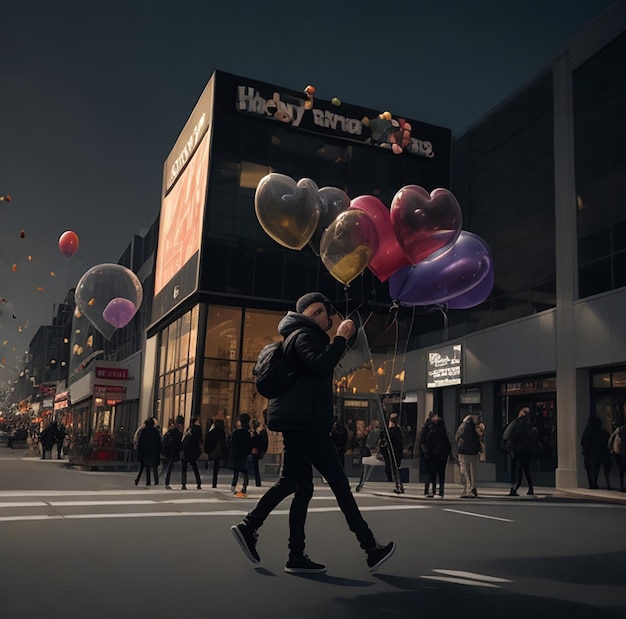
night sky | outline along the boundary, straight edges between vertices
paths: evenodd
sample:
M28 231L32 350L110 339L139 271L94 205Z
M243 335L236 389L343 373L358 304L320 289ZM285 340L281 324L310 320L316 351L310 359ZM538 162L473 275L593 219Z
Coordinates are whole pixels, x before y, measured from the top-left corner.
M134 234L143 234L159 213L162 165L213 71L218 69L300 91L311 83L322 100L331 98L450 128L456 136L544 69L580 31L613 3L607 0L490 0L319 1L300 3L266 0L262 2L230 2L145 0L94 2L77 0L3 2L0 12L0 195L11 194L12 202L0 201L0 300L0 352L0 380L14 378L37 327L51 323L54 309L86 270L100 263L117 261ZM57 244L61 233L73 229L79 236L80 248L73 258L62 257Z

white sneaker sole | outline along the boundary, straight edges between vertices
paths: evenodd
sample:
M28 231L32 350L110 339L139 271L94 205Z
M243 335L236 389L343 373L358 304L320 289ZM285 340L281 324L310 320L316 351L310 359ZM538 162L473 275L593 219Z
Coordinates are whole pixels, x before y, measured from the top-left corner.
M313 569L301 568L290 568L285 565L284 572L291 574L323 574L327 572L326 567L322 568Z
M243 535L239 529L237 525L232 525L231 530L236 540L240 546L246 556L252 563L256 564L260 563L260 559L258 559L252 555L248 547L245 539Z

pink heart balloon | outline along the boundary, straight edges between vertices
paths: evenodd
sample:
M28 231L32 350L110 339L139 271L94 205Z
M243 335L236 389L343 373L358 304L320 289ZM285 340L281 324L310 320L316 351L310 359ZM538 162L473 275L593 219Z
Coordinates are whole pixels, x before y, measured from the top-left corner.
M454 243L460 234L462 227L462 214L461 209L454 195L446 189L438 188L429 194L425 189L417 185L408 185L399 190L394 196L390 211L391 223L399 244L412 263L416 264L434 252Z
M392 226L389 209L375 196L365 195L356 198L350 203L350 208L361 210L367 213L373 221L377 229L379 240L378 250L367 266L377 278L382 282L386 281L392 274L402 267L412 263L399 244Z

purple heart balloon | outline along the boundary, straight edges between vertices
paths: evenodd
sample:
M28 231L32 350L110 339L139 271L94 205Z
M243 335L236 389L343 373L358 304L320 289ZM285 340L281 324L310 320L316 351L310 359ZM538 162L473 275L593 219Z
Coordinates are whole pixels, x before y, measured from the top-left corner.
M415 265L404 267L390 277L390 296L406 305L426 305L442 303L466 293L484 279L492 267L492 259L490 251L485 242L478 236L468 232L462 231L453 246L436 254Z
M435 252L455 242L461 232L462 224L462 214L461 209L454 195L446 189L438 188L429 194L425 189L417 185L408 185L399 190L393 198L390 211L391 222L400 246L413 264L417 264Z
M102 314L105 321L117 328L121 328L127 325L132 319L136 312L136 308L133 302L128 299L121 297L117 297L109 301Z
M447 302L448 309L466 309L477 306L485 301L491 293L495 282L495 276L493 262L486 276L472 288L466 292L458 296L451 299Z

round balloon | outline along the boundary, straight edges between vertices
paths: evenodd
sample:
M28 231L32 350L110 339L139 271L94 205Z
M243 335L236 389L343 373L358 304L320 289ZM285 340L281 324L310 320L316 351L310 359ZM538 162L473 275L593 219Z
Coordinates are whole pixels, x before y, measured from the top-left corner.
M472 288L466 292L447 301L448 309L466 309L477 306L485 301L491 293L495 282L494 266L492 261L489 271L486 276Z
M379 242L375 224L366 212L355 209L348 209L338 215L334 222L328 227L322 236L320 247L320 255L323 263L332 276L340 282L346 285L363 272L378 249Z
M393 198L390 213L392 225L399 243L412 264L416 264L433 253L452 244L459 236L462 226L462 213L456 198L449 190L438 188L429 194L425 189L417 185L408 185L399 190Z
M485 278L492 267L492 259L490 251L485 242L478 236L468 232L462 231L457 240L451 247L425 259L416 265L404 267L391 276L389 285L390 295L395 299L406 305L426 305L443 303L467 292Z
M402 267L410 264L410 260L399 244L392 226L389 209L375 196L365 195L352 200L350 207L361 210L367 213L375 224L379 239L379 245L378 250L367 266L377 278L382 282L386 281L392 274Z
M255 209L258 221L266 233L273 239L287 248L299 250L307 244L315 232L320 216L320 206L318 200L318 186L310 179L302 179L296 183L291 177L277 173L271 173L259 181L255 195Z
M106 338L110 339L116 329L122 327L124 320L128 319L125 325L131 320L142 303L143 293L141 283L135 274L129 269L121 265L107 263L93 267L82 276L77 285L75 292L76 309Z
M123 297L116 297L109 302L102 313L104 320L116 328L121 328L127 325L132 319L136 312L136 307L132 301Z
M320 215L316 229L308 244L316 255L320 256L320 243L322 235L326 229L336 218L340 213L348 209L350 205L350 199L346 193L340 189L335 187L322 187L318 193L318 200L320 208Z
M58 246L60 251L64 256L68 257L72 257L77 252L79 245L79 239L77 234L73 231L65 231L60 237L58 242Z

